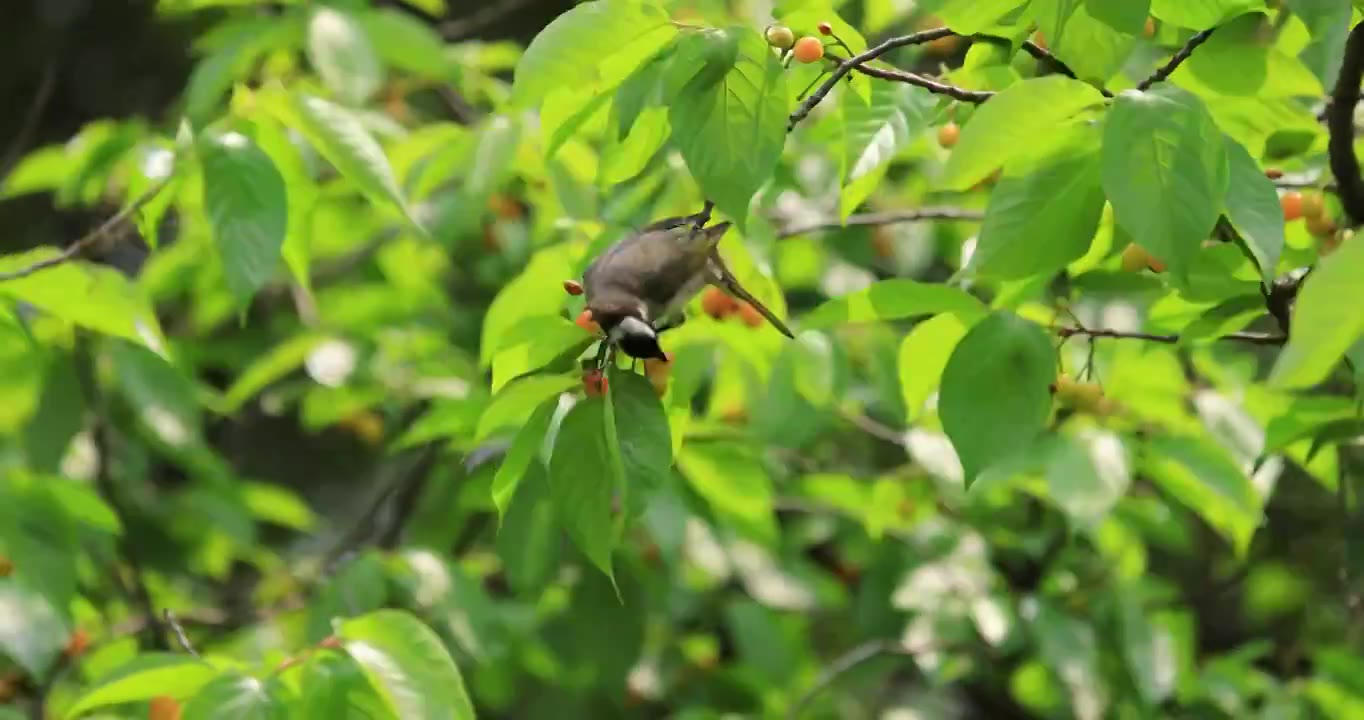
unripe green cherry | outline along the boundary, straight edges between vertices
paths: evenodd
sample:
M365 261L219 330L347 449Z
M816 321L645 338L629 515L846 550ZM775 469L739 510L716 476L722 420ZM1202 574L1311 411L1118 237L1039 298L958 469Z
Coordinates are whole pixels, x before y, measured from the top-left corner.
M795 43L795 37L793 31L789 28L783 25L769 25L765 32L765 36L768 43L772 46L783 50L788 49Z

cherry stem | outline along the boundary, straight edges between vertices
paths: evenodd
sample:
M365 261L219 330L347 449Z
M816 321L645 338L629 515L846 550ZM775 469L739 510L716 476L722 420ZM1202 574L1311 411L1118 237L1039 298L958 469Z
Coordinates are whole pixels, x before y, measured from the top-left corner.
M797 96L797 100L803 100L806 96L824 77L829 71L825 69L820 71L820 74Z

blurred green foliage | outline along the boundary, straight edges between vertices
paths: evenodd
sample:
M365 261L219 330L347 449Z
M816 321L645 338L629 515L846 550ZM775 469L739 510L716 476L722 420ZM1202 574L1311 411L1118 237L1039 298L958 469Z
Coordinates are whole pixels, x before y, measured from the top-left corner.
M838 718L1350 718L1364 716L1359 367L1364 360L1364 251L1330 186L1326 130L1317 118L1363 3L1346 0L789 0L591 0L561 14L528 44L481 40L439 0L252 3L239 0L160 0L162 17L200 20L193 70L168 121L97 119L63 142L30 150L0 183L0 200L46 193L59 208L124 207L89 237L0 256L0 694L0 718ZM606 393L586 392L580 365L597 340L576 323L584 300L563 290L600 251L651 220L696 212L707 199L733 224L720 249L745 287L798 330L795 341L698 296L684 325L663 335L669 367L611 365ZM946 25L962 35L903 44L812 96L838 62L897 35ZM794 63L762 40L769 21L825 39L827 61ZM1198 44L1166 79L1143 83L1192 39ZM138 249L131 267L99 260L111 246ZM1319 212L1300 220L1287 207L1325 197ZM522 3L501 0L473 13L517 12Z

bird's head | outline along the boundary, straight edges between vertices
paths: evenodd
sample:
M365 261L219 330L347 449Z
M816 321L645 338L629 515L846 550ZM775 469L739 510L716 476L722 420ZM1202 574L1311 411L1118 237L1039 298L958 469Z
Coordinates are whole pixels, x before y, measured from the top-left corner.
M606 314L598 319L599 324L607 335L609 342L617 346L628 356L638 359L655 359L666 360L667 356L659 345L657 329L642 317L634 313Z

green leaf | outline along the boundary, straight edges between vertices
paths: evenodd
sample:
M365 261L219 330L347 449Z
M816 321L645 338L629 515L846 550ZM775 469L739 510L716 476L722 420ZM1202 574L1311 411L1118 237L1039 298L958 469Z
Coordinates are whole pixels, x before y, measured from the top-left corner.
M557 249L548 249L535 253L520 274L503 286L488 308L483 320L479 345L480 365L486 367L491 364L497 352L509 345L508 338L524 325L528 318L558 314L564 302L563 280L572 276L573 271L567 253Z
M872 85L869 101L854 93L844 93L841 104L844 127L842 162L840 166L840 183L843 188L840 198L840 215L846 219L873 189L874 183L853 183L884 168L902 147L908 144L913 136L926 127L935 103L932 96L923 90L899 83L877 82Z
M524 319L515 333L503 338L506 344L497 351L492 362L492 389L496 394L509 382L529 372L540 369L558 359L571 355L575 357L599 339L585 332L581 327L558 316L543 316Z
M67 719L75 718L93 709L118 704L150 699L162 695L183 699L190 697L220 672L208 663L188 655L152 652L139 655L104 677L82 695L67 712Z
M1039 139L1056 133L1058 127L1082 111L1102 103L1103 95L1087 84L1058 74L1024 80L1012 85L979 107L962 129L959 141L949 158L940 182L947 189L964 191L974 186L1010 160L1036 147Z
M21 278L0 281L0 296L27 303L59 319L96 332L137 342L157 352L164 352L165 341L152 304L143 291L122 273L110 267L79 261L68 261ZM53 248L39 248L25 252L0 256L0 273L18 270L42 261L50 261L60 253Z
M71 519L88 529L111 534L121 534L123 530L122 523L111 507L100 497L93 484L60 477L49 477L41 480L44 489Z
M1090 16L1121 32L1133 35L1142 32L1146 20L1150 13L1150 0L1085 0L1085 9Z
M1132 480L1131 465L1126 448L1119 436L1107 431L1087 429L1075 435L1057 435L1048 455L1045 472L1050 496L1079 527L1092 527L1098 524L1124 495Z
M224 395L222 406L214 409L224 413L232 413L271 384L303 365L313 351L328 341L326 336L307 333L286 340L258 357L240 373Z
M749 537L770 546L778 542L778 530L773 513L774 495L771 479L760 461L747 448L732 442L692 442L685 446L678 458L679 467L691 486L713 509L719 518Z
M1272 283L1277 275L1276 269L1285 241L1285 223L1277 190L1245 148L1229 137L1224 136L1228 165L1229 180L1224 200L1227 216L1255 260L1266 283Z
M428 627L408 612L396 610L380 610L340 623L338 633L347 652L363 669L371 684L398 718L416 720L473 720L476 716L459 670L439 637Z
M748 28L734 27L723 30L709 30L702 34L708 43L736 42L737 59L717 82L706 68L691 78L671 101L669 115L673 139L703 194L743 229L751 198L770 177L785 145L787 116L785 76L780 62L760 34Z
M1319 97L1327 92L1313 73L1299 59L1280 50L1264 39L1267 20L1257 13L1244 15L1222 26L1185 62L1171 75L1171 81L1205 97L1228 96L1254 97L1258 100L1287 97Z
M269 157L245 135L233 133L202 135L198 143L198 151L203 170L203 202L214 232L214 240L221 258L227 283L240 306L245 306L259 289L273 278L278 267L288 223L288 202L284 180Z
M361 669L351 658L334 653L321 653L313 656L304 667L300 684L302 697L298 710L300 720L345 720L364 718L380 719L390 717L388 709Z
M1350 26L1351 14L1351 5L1343 0L1290 0L1288 4L1292 12L1309 30L1312 40L1297 56L1318 78L1323 87L1333 87L1336 82Z
M514 381L502 388L493 398L479 419L475 441L481 442L496 432L511 426L519 426L545 401L580 385L582 379L575 375L545 375L528 376Z
M360 23L351 14L333 6L322 5L313 9L308 23L306 52L309 61L327 86L348 105L362 105L380 88L384 79L384 71L376 52Z
M808 329L817 329L841 324L903 319L918 316L948 312L957 313L964 318L973 318L985 313L985 306L978 300L961 289L940 284L921 283L906 279L892 279L877 282L864 289L827 301L801 320L801 325Z
M282 687L274 680L263 682L259 679L234 672L229 672L218 676L204 685L183 707L181 720L285 720L291 717L290 709Z
M1039 169L1021 177L1005 176L991 193L984 221L968 265L968 271L987 277L1009 280L1054 273L1085 254L1097 233L1105 202L1100 180L1100 158L1097 133L1081 132L1065 150Z
M391 7L365 11L355 16L374 49L386 64L417 76L445 80L453 79L458 68L447 58L444 40L432 26L408 13Z
M1008 311L997 311L975 324L956 346L943 373L939 402L939 413L943 427L959 457L968 488L979 473L997 461L1004 460L1029 448L1043 431L1051 406L1049 387L1055 376L1055 354L1050 340L1041 327Z
M1262 516L1262 499L1252 481L1236 464L1223 448L1195 438L1169 436L1152 438L1142 460L1144 469L1163 489L1203 519L1216 531L1225 537L1238 556L1243 557Z
M304 158L301 146L292 141L283 126L272 117L262 115L252 123L251 134L256 143L270 158L284 179L288 203L288 225L281 253L295 281L304 289L311 292L309 265L311 257L311 215L320 193Z
M57 610L42 594L17 582L14 578L0 578L0 617L5 619L0 624L0 654L22 667L30 677L39 680L44 679L67 643L69 631Z
M274 93L262 93L266 105L285 125L302 133L316 150L344 177L353 182L364 195L377 204L392 206L411 219L404 197L385 155L359 118L349 110L323 99L308 95L282 95ZM413 220L414 226L421 227Z
M1251 10L1264 8L1265 0L1151 0L1151 14L1165 22L1198 31L1216 26L1224 21Z
M613 369L609 376L609 397L614 415L619 455L624 471L626 505L632 519L642 513L648 497L666 482L672 467L672 441L667 415L651 383L644 377L632 372Z
M992 26L1019 8L1026 4L1027 0L947 0L937 11L937 15L949 27L958 33L968 35L980 32Z
M918 324L904 339L900 346L898 357L900 384L907 413L907 421L912 422L922 414L926 400L939 387L944 369L953 350L967 331L969 325L954 313L943 313Z
M596 0L582 3L562 14L537 34L517 63L513 87L513 101L522 107L528 107L556 89L583 87L603 78L602 65L616 53L636 51L642 45L659 47L678 33L665 12L655 5L635 0Z
M546 399L542 398L522 424L500 465L492 481L491 492L493 502L498 511L499 527L504 520L522 480L533 462L535 462L544 443L545 437L558 406L557 398Z
M1270 384L1285 388L1304 388L1323 381L1356 341L1364 334L1364 314L1358 311L1364 304L1364 283L1359 282L1364 273L1364 243L1346 241L1333 253L1322 259L1304 281L1294 305L1289 341L1279 356L1270 375Z
M496 540L496 548L509 584L520 595L534 594L543 588L557 570L563 553L562 531L555 517L555 506L549 497L544 467L536 462L528 468L517 492L501 519Z
M1263 318L1265 314L1264 298L1259 294L1233 297L1207 310L1181 330L1179 334L1181 345L1193 344L1201 341L1212 341L1224 335L1242 330L1256 320Z
M1081 80L1102 85L1123 67L1137 44L1136 34L1142 32L1145 14L1135 30L1129 32L1115 29L1106 22L1091 15L1089 6L1070 0L1075 3L1074 12L1066 18L1059 32L1047 36L1050 51L1069 66ZM1139 0L1129 0L1128 5L1140 6Z
M1228 185L1228 162L1221 133L1200 100L1188 92L1167 84L1148 92L1124 91L1117 99L1106 123L1103 153L1103 184L1119 225L1131 235L1134 241L1167 264L1174 275L1186 277L1203 240L1207 239L1221 211L1222 199Z
M611 554L616 546L619 533L616 526L617 516L613 508L623 481L621 465L614 461L611 446L616 440L607 433L607 402L599 397L590 397L578 402L562 420L554 442L549 475L550 494L562 524L574 542L594 565L609 577L614 578Z

